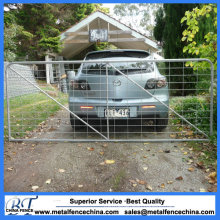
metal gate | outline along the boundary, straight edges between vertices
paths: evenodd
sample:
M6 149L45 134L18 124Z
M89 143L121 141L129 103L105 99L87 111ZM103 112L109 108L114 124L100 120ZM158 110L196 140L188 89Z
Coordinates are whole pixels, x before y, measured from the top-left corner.
M79 142L102 141L149 142L182 141L207 141L212 132L213 116L213 85L214 71L212 62L207 59L165 59L161 60L147 59L105 60L71 61L36 61L8 63L5 69L5 91L6 95L5 106L5 137L12 141L62 141ZM210 65L204 68L194 67L190 63L206 62ZM52 83L46 84L47 69L52 69L49 77Z

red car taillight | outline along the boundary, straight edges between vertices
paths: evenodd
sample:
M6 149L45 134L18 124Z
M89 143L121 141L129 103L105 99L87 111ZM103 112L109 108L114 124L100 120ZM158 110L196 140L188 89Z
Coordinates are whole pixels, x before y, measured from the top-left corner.
M70 83L70 88L74 90L90 90L90 87L87 81L85 80L71 80Z

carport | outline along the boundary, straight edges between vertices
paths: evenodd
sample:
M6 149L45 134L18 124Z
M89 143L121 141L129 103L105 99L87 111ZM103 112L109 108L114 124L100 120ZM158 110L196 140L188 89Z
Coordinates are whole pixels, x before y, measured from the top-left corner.
M96 29L102 29L107 30L108 36L108 41L117 47L123 49L142 49L150 52L154 52L154 53L158 51L158 46L156 42L150 39L144 35L134 30L120 22L108 15L100 11L96 11L75 25L71 27L61 34L61 39L63 43L64 47L61 53L62 56L68 59L72 57L81 51L90 46L95 42L89 42L89 31Z
M68 29L61 34L60 37L63 45L63 49L59 55L53 54L48 54L45 59L47 62L53 58L55 60L62 60L64 59L69 60L90 46L95 43L104 42L108 42L121 49L138 49L145 50L158 56L159 48L157 43L151 39L126 25L115 19L107 14L100 11L96 11ZM48 64L46 70L47 68L47 83L53 83L53 77L51 76L53 73L53 69L51 64ZM95 31L96 36L91 39L91 33ZM57 70L62 72L62 66L61 70ZM96 34L100 32L101 34ZM102 33L104 37L101 35Z

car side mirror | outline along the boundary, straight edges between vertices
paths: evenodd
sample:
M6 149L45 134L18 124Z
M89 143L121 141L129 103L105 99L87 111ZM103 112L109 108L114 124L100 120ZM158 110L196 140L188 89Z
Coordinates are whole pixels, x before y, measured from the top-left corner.
M75 71L67 71L68 80L71 81L69 80L74 80L74 79L76 75Z

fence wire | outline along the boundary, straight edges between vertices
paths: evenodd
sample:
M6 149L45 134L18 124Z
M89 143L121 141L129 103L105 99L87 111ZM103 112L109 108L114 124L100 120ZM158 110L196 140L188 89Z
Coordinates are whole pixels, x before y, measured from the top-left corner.
M153 60L134 59L128 60L59 61L39 62L23 62L9 63L5 69L6 84L5 117L5 138L17 141L21 140L38 141L129 141L137 142L164 141L185 141L208 140L208 136L212 134L213 106L213 67L211 61L204 59ZM194 68L187 65L188 61L197 62L207 62L212 65L204 68Z

